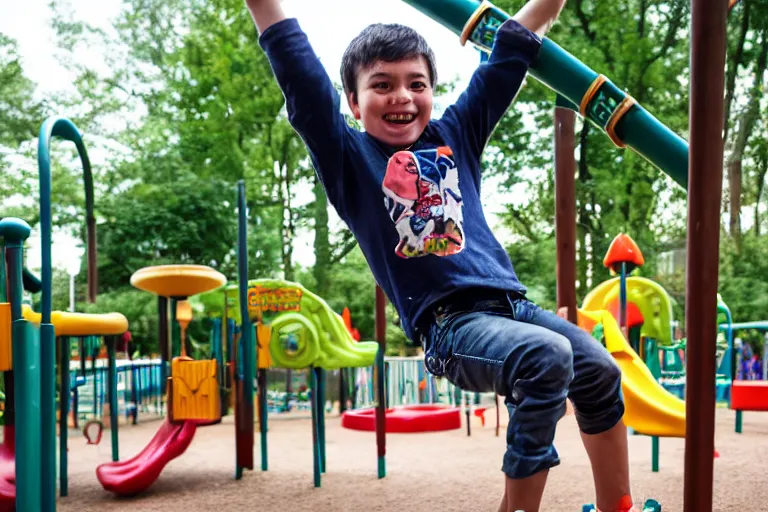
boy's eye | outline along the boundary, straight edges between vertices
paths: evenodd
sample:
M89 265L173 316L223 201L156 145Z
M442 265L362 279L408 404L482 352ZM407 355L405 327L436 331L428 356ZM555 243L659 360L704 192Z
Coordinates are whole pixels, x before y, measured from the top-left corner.
M415 90L422 90L427 88L427 86L424 82L420 81L416 81L411 84L411 88Z
M374 89L383 90L389 89L388 88L388 84L385 82L378 82L380 83L375 83L373 86Z

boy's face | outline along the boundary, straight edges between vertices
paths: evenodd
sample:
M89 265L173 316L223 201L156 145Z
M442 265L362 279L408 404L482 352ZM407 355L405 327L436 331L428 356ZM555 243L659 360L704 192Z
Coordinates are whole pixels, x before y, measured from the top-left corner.
M348 98L350 107L356 119L361 120L366 130L371 136L396 149L406 148L413 144L421 135L430 119L433 105L433 90L431 86L428 63L422 55L411 59L394 62L379 61L368 68L360 70L357 79L357 93L349 93Z

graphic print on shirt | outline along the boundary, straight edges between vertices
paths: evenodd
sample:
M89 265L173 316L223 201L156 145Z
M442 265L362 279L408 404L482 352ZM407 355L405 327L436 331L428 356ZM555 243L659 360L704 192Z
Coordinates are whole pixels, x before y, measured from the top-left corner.
M385 196L385 206L397 229L399 241L395 250L397 255L404 258L422 257L431 254L439 256L449 256L460 252L464 246L462 200L459 188L458 173L451 148L445 146L415 151L399 151L389 159L382 187Z

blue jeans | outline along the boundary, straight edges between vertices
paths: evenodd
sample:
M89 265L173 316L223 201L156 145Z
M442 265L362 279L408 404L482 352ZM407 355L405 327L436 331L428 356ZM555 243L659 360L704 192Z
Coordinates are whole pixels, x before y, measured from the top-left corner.
M443 377L462 389L475 392L494 392L504 397L509 416L506 452L503 459L502 471L512 479L524 478L559 464L559 458L553 444L556 426L565 411L567 397L572 401L580 430L587 434L597 434L608 430L617 424L624 414L620 370L606 349L585 331L552 313L542 309L521 295L497 290L472 289L461 291L442 301L422 316L419 329L425 349L425 366L434 376Z

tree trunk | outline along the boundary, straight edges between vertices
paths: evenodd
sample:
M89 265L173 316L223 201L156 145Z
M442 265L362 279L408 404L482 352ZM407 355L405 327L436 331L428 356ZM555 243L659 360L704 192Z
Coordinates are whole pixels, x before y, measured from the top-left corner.
M591 202L587 196L585 185L592 179L588 167L587 158L589 123L584 122L580 133L579 150L577 196L577 235L578 239L577 266L577 297L584 297L589 289L588 280L589 259L587 249L587 235L591 234L592 218L592 213L587 207ZM579 195L579 188L583 189Z
M321 296L327 296L330 288L329 272L331 264L331 248L328 222L329 222L327 197L320 180L315 174L313 191L315 196L314 209L314 227L315 235L314 240L315 262L313 269L313 273L316 283L316 293Z
M289 281L294 280L294 271L292 261L294 230L294 213L292 209L292 187L293 177L292 162L289 161L289 151L290 139L288 136L283 142L283 148L281 161L279 162L281 183L282 215L283 221L281 226L282 254L282 258L284 278Z
M741 233L740 218L742 183L742 159L748 142L759 116L760 103L762 95L763 77L768 59L768 41L763 36L759 55L755 65L754 82L749 94L748 105L746 112L741 118L739 130L734 139L733 148L728 163L728 176L730 192L729 211L729 220L730 234L735 244L737 255L741 249Z
M744 56L744 47L749 26L750 6L748 1L744 6L743 11L740 35L733 57L728 59L727 64L725 105L724 120L724 139L727 143L729 132L729 121L733 99L735 95L736 79L738 72L738 68L742 65Z
M754 210L754 234L759 237L761 234L761 230L759 210L761 198L764 187L764 183L766 175L768 172L768 155L764 155L764 158L760 158L760 165L758 171L756 183L756 194Z
M729 231L731 236L734 241L737 253L740 252L741 244L740 216L741 200L742 168L741 156L736 160L732 159L728 164L729 200Z

